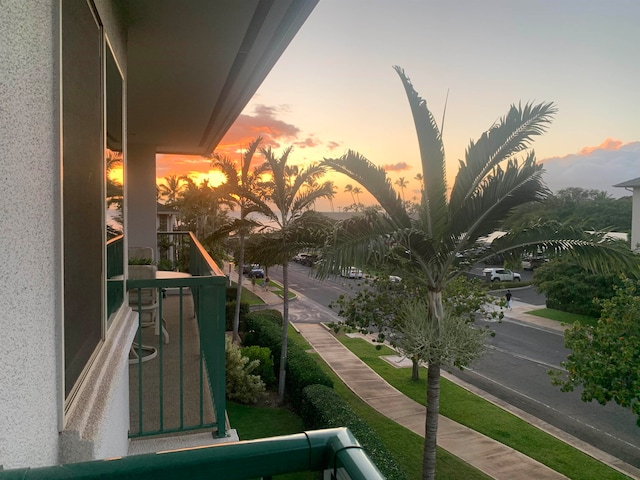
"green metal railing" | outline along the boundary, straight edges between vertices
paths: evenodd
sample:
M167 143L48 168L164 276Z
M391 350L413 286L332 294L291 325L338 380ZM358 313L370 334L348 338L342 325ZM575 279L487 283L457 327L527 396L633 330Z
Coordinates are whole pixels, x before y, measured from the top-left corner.
M0 472L0 479L48 479L52 480L75 479L93 479L97 478L149 480L166 479L205 479L218 478L228 480L240 480L258 478L269 478L274 475L304 472L330 472L330 479L376 480L384 478L348 429L337 428L243 442L125 457L116 459L95 461L32 469L17 469Z
M158 316L167 322L169 342L165 344L162 332L157 336L153 334L154 328L139 328L132 351L138 354L138 358L130 362L130 395L134 399L130 404L131 415L130 438L183 432L200 429L212 429L218 437L226 436L225 419L225 291L227 279L192 233L188 232L173 233L182 238L184 244L188 245L188 254L191 260L189 270L191 277L162 279L127 279L127 288L132 296L138 295L138 304L142 304L142 292L146 289L156 289L158 301ZM140 347L149 347L153 353L150 361L145 361L145 356L151 353ZM140 327L147 312L141 311L138 316Z

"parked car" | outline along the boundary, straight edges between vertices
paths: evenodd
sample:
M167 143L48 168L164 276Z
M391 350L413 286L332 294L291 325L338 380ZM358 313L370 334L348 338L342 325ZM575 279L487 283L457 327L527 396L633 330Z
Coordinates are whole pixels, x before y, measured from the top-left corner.
M341 276L344 277L354 279L361 279L363 278L363 274L362 270L352 266L353 267L346 267L341 270Z
M486 268L482 270L485 277L490 273L490 281L521 281L521 275L508 269L502 268Z
M534 257L525 257L522 259L521 266L523 270L530 270L532 271L549 260L543 256L536 256Z
M264 278L265 276L265 272L263 268L261 267L252 267L252 268L248 274L249 279L250 278Z

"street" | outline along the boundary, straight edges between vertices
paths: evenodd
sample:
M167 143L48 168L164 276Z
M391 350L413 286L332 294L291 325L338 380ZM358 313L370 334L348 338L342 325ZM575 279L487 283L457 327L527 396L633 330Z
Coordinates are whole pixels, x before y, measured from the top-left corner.
M587 403L581 401L577 391L564 393L552 385L547 371L552 368L558 368L569 352L565 348L562 334L508 318L501 323L493 322L489 324L496 335L490 339L488 353L464 371L453 369L449 372L461 379L582 440L630 464L640 468L640 429L632 412L613 403L602 406L595 402ZM292 316L297 309L313 310L313 315L305 315L306 321L336 321L339 317L327 306L341 294L349 292L359 281L343 278L329 278L322 282L313 278L311 269L291 262L289 268L290 288L301 294L301 303L291 302ZM530 288L512 289L515 302L540 303L540 297ZM273 279L281 281L281 268L273 267L268 270ZM307 301L317 302L313 309L304 305Z

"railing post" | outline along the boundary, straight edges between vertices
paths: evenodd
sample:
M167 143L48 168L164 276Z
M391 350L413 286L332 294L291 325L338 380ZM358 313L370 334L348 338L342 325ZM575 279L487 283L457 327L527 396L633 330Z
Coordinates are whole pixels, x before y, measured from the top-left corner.
M225 299L226 277L213 277L210 284L200 286L197 314L200 331L201 350L204 355L207 376L213 399L219 438L226 436L225 420L226 402L226 371L225 342Z

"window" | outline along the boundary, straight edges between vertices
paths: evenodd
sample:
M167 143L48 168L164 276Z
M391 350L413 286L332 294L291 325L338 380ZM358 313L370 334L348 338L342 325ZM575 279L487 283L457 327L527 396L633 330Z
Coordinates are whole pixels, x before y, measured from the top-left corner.
M124 165L123 92L123 77L104 35L101 24L92 1L63 1L61 7L62 37L62 155L64 302L64 385L67 404L98 347L104 338L109 319L124 302L124 284L122 279L107 282L107 278L123 274L124 267L122 250L124 190L122 173Z

